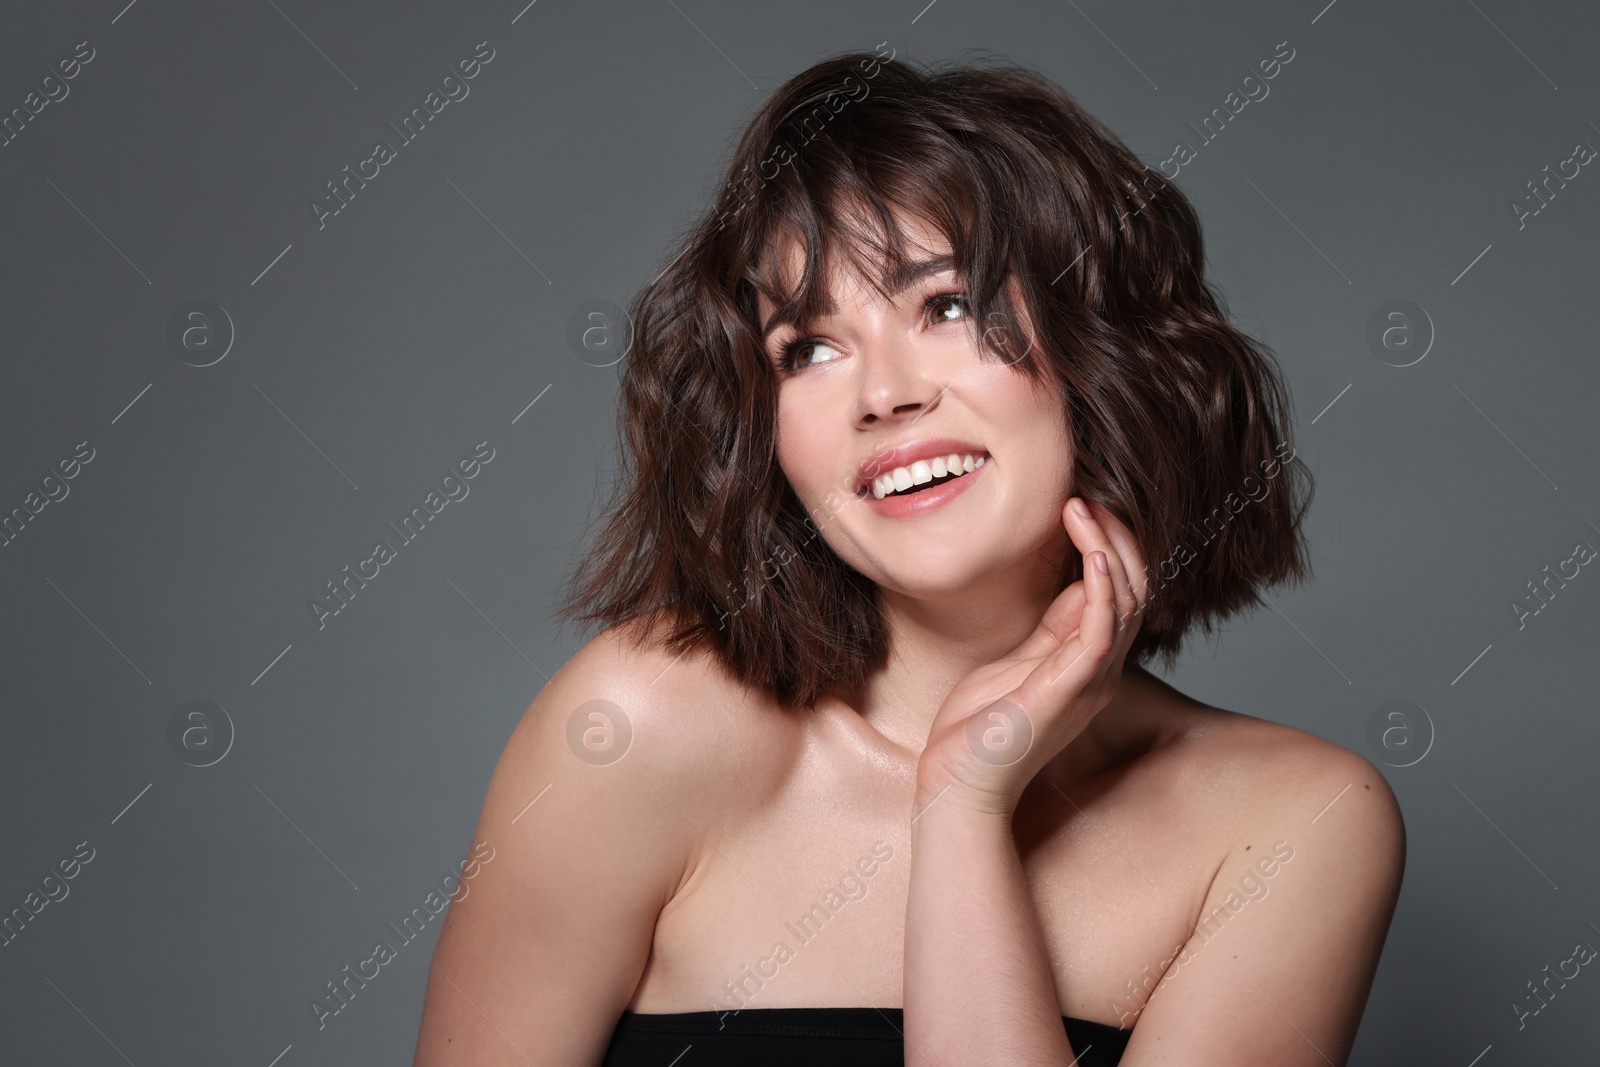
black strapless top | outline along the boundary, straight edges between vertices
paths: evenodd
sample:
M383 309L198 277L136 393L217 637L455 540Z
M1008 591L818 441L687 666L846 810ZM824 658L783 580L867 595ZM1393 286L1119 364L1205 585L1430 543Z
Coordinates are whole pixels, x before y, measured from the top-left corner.
M656 1014L623 1012L600 1067L746 1067L751 1064L775 1067L904 1067L903 1008L803 1007ZM1063 1015L1064 1026L1077 1058L1076 1067L1112 1067L1118 1063L1133 1031Z

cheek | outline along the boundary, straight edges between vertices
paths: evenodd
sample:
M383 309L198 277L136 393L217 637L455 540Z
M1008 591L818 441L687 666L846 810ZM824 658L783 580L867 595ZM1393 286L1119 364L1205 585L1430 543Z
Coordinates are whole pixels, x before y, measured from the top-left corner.
M1013 503L1053 529L1060 526L1059 510L1074 489L1074 452L1064 402L1055 391L1038 387L1008 372L1008 378L991 381L989 422L1002 428L995 447L1013 462L1013 475L1019 460L1026 468L1024 498Z
M1067 462L1071 449L1065 401L1058 392L1048 386L1035 384L1018 372L1006 368L985 366L983 377L976 382L978 389L973 395L973 405L982 407L989 424L1004 428L1007 438L1038 455L1041 465Z
M1016 415L1018 423L1029 427L1029 435L1054 463L1070 465L1072 449L1067 411L1064 399L1052 389L1027 383L1018 383L1015 394Z
M832 487L833 475L839 461L829 450L814 418L807 418L802 405L793 400L780 397L776 419L776 453L780 467L800 500L810 510Z

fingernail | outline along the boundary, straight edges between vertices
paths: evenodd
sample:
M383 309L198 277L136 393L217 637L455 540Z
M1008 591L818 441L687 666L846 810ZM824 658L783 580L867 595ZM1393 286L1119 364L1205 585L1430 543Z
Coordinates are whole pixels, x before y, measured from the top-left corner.
M1075 514L1084 519L1091 519L1091 514L1087 506L1081 498L1074 498L1070 505Z
M1106 557L1103 552L1095 552L1095 566L1102 575L1108 575L1109 573Z

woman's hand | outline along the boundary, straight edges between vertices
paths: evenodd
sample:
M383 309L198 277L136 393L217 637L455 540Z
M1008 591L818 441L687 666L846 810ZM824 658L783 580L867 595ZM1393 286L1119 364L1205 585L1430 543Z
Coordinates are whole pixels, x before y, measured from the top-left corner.
M1062 512L1066 532L1085 560L1084 578L1061 591L1031 635L1004 657L970 672L947 696L934 720L917 769L917 813L935 801L958 804L984 813L1010 816L1030 780L1108 704L1117 691L1124 659L1142 620L1148 589L1145 564L1132 533L1102 505L1090 504L1081 515L1082 498L1070 498Z

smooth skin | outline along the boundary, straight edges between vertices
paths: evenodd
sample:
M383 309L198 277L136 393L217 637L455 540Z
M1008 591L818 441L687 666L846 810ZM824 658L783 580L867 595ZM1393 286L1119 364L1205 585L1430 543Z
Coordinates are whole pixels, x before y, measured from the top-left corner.
M1011 833L1012 818L1023 791L1039 771L1109 703L1117 688L1124 658L1138 627L1144 605L1128 580L1124 554L1145 573L1137 548L1125 529L1107 514L1105 522L1123 532L1117 549L1082 499L1073 497L1062 511L1065 527L1086 560L1085 576L1058 595L1032 634L1008 656L967 675L940 707L918 766L913 860L906 938L905 1039L919 1063L1064 1064L1075 1056L1061 1024L1048 958ZM980 756L967 721L998 700L1008 702L1029 726L1022 752L1001 744L1000 760ZM1016 723L1004 716L994 722L1008 740L1017 736Z
M598 1064L620 1012L705 1011L720 985L766 949L779 922L800 913L876 837L895 851L865 891L758 992L754 1006L904 1005L907 1064L1071 1064L1062 1013L1135 1028L1122 1062L1129 1067L1309 1067L1346 1062L1399 891L1405 847L1401 814L1381 774L1365 759L1304 732L1194 702L1125 659L1150 595L1146 566L1129 531L1101 506L1039 492L1042 485L1070 485L1071 456L1057 400L979 355L960 319L929 321L927 298L957 281L946 273L890 299L845 283L807 367L779 387L779 459L801 502L816 508L880 441L947 435L980 443L993 454L982 480L935 513L896 526L853 499L822 528L831 548L878 583L893 636L890 663L859 692L826 699L802 719L733 684L704 649L667 656L654 634L636 651L613 629L586 644L543 688L512 735L491 780L475 837L497 847L464 900L451 907L433 959L415 1065ZM599 699L621 708L633 734L625 756L604 766L578 758L567 737L570 718ZM1015 759L983 758L972 737L1014 739L1016 720L988 715L997 699L1023 710L1033 740ZM1083 554L1085 577L1058 594L1051 581L1070 550ZM1265 871L1274 841L1291 845L1294 859ZM928 252L948 252L936 233L911 226Z

